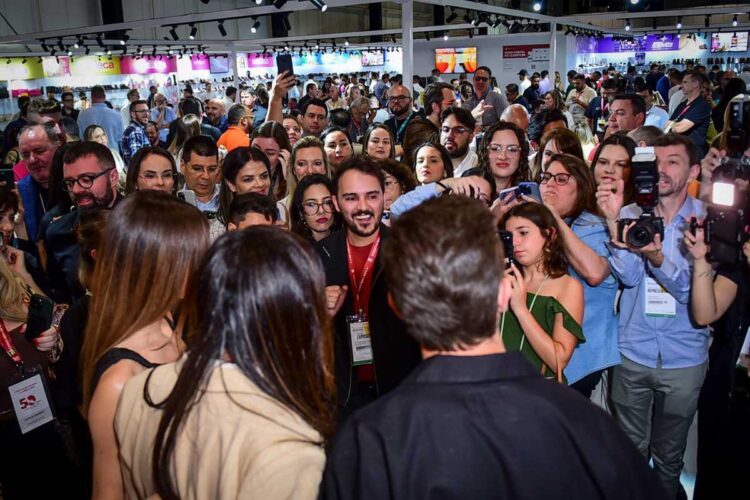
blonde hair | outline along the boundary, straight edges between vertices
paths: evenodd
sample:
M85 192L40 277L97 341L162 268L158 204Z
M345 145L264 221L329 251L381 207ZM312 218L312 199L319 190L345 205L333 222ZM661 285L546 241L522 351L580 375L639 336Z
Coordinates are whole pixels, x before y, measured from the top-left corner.
M8 264L4 258L0 258L0 317L12 321L26 321L27 311L23 300L28 296L27 287L24 281L13 273Z

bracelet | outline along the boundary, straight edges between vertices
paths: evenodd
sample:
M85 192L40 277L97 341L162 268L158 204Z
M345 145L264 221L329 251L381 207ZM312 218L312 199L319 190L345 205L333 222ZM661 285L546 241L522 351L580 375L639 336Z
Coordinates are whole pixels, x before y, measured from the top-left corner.
M436 181L436 184L441 187L443 188L445 193L450 193L452 190L453 189L449 187L444 184L440 181Z

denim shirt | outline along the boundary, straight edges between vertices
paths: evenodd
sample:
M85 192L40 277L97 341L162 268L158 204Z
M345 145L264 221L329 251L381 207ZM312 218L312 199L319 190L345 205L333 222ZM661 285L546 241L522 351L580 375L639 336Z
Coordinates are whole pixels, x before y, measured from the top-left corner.
M615 276L611 274L597 286L591 287L575 270L570 265L567 272L582 284L584 291L584 314L582 328L587 342L578 345L564 371L569 385L596 371L619 364L620 357L617 345L617 321L614 311L614 305L619 284ZM600 217L584 211L571 223L571 228L575 235L598 255L608 260L611 255L607 243L610 239L606 225Z
M683 231L688 228L691 216L703 217L705 213L704 203L688 195L682 207L665 228L662 250L664 261L661 267L655 268L640 254L608 244L612 254L610 265L624 287L621 299L618 327L618 346L622 355L635 362L651 368L661 367L667 369L694 367L707 361L709 334L707 328L696 325L692 322L689 311L689 304L693 261L683 243ZM650 277L675 299L675 316L646 316L646 277ZM622 208L620 214L621 218L637 218L642 210L634 204Z
M391 216L391 220L395 220L401 215L410 210L418 206L428 200L439 196L440 194L436 189L436 183L429 183L424 185L418 186L413 190L407 193L402 194L398 199L394 201L390 208Z

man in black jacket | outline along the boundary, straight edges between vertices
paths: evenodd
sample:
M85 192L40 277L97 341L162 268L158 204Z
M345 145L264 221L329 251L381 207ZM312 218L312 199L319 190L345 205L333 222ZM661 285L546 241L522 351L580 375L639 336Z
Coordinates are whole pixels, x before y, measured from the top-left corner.
M387 232L380 222L383 211L384 176L378 164L366 157L356 157L340 164L333 182L335 207L342 215L345 227L321 241L318 248L326 271L327 286L326 291L330 313L334 316L336 373L342 417L394 388L421 360L417 343L406 333L404 325L388 305L386 285L379 253L381 242L387 239Z
M429 200L397 219L381 251L392 302L404 319L409 333L418 341L425 360L393 391L350 416L339 430L327 459L319 499L411 499L434 498L498 499L661 499L665 497L657 479L630 441L609 416L566 386L543 378L519 352L506 353L498 328L500 313L508 309L510 295L526 297L517 280L503 277L503 250L491 214L482 203L459 195Z

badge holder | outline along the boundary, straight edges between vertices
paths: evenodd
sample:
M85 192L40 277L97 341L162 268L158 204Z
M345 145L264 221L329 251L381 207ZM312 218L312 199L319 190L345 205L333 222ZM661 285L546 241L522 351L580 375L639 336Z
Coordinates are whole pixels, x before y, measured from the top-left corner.
M372 364L373 358L369 322L366 316L361 309L358 314L345 317L346 319L350 335L350 342L352 357L352 362L353 366Z
M40 365L28 370L21 366L18 373L10 379L8 387L14 411L22 434L25 434L54 420L55 416L45 375Z

